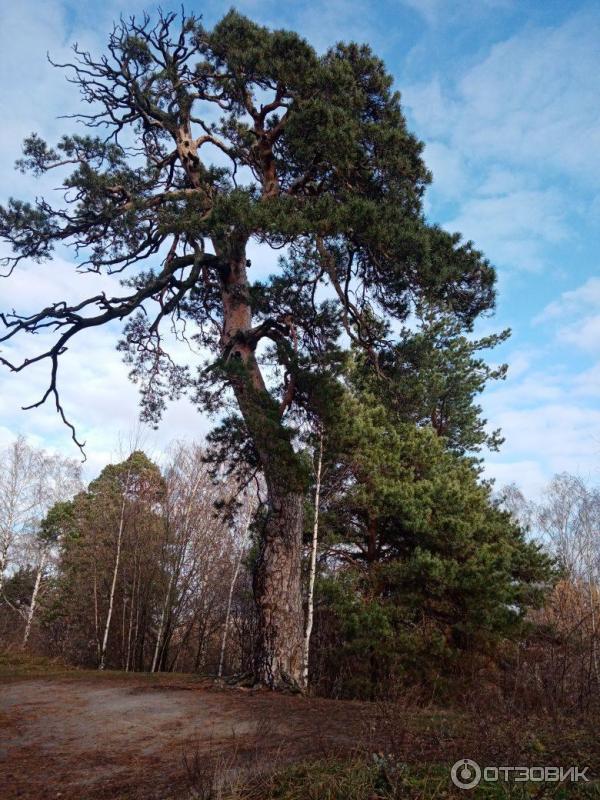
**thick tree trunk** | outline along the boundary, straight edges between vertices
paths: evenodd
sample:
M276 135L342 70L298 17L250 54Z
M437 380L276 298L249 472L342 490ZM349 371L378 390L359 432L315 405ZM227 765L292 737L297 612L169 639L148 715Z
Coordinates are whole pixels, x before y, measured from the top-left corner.
M302 493L293 492L277 494L271 491L269 499L269 515L264 529L258 561L254 578L254 593L258 611L259 635L255 665L255 676L259 682L273 689L302 689L303 633L303 614L301 590L301 559L304 497Z
M301 555L303 524L303 506L307 480L291 442L290 435L282 421L280 406L267 390L255 355L256 341L252 329L252 314L246 270L245 241L237 244L229 242L223 247L215 247L218 256L228 262L221 278L224 328L221 341L224 363L242 415L256 449L266 479L268 512L263 531L254 579L254 591L258 614L258 635L255 680L271 689L302 688L303 620L301 581Z

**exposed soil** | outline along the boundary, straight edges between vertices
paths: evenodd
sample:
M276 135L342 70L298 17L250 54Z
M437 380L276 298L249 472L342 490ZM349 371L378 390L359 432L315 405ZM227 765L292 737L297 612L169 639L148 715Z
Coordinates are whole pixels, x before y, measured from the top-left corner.
M187 676L81 672L76 670L43 677L8 675L0 686L0 800L188 800L192 797L215 797L207 793L191 794L190 787L201 788L214 772L232 778L269 771L303 759L360 752L368 757L374 752L393 753L403 762L426 770L442 765L445 784L448 767L459 758L472 757L481 764L555 764L588 766L595 781L600 775L600 747L595 720L537 719L512 712L504 716L481 709L462 714L452 710L319 699L214 686L213 682Z
M152 682L133 678L102 680L90 677L21 680L0 686L0 795L3 800L60 798L64 800L86 800L90 798L185 798L190 769L219 758L226 769L228 761L255 766L267 765L331 751L350 749L365 729L366 704L311 699L232 689L220 689L190 681Z

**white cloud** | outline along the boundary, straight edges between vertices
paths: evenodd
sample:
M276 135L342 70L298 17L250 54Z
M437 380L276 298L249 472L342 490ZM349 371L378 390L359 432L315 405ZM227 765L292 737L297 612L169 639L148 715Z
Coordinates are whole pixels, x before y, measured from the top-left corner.
M443 225L449 230L460 230L466 238L471 239L498 265L531 270L541 269L544 264L544 246L548 243L556 243L568 237L568 230L563 217L562 197L555 189L542 190L522 189L500 194L491 195L491 185L486 183L482 190L462 204L459 215Z
M543 460L551 470L565 469L579 472L585 460L588 465L592 461L600 465L600 410L559 402L539 404L536 396L534 408L507 408L495 415L494 422L500 425L513 451L543 454Z
M509 369L509 375L511 380L515 380L517 378L529 373L536 358L538 353L530 348L522 348L511 354Z
M600 123L596 110L600 81L600 53L597 44L600 27L600 15L583 11L556 28L528 29L493 47L486 58L466 72L451 88L443 89L439 79L405 89L404 97L420 129L429 138L443 137L464 152L476 157L495 158L533 171L565 173L592 184L600 175Z
M599 362L575 376L573 383L573 391L575 395L592 398L597 401L600 396L600 362Z
M592 277L577 288L563 292L558 299L549 303L534 320L534 324L555 323L560 323L556 329L555 338L563 344L573 345L583 351L596 352L600 351L600 278Z
M85 333L74 339L67 353L60 358L59 385L61 400L68 418L76 425L78 437L86 443L86 453L90 460L86 469L89 477L118 453L118 438L127 438L139 425L139 403L138 390L128 379L127 370L115 348L119 329L106 329ZM0 443L22 432L28 438L76 457L79 453L70 439L70 432L62 423L55 410L51 397L43 407L23 412L22 407L38 400L48 385L49 363L43 362L27 368L22 373L12 374L3 368L0 372L0 416L3 426L0 430ZM170 405L157 432L143 427L143 438L148 448L160 452L172 439L201 440L211 425L186 398ZM24 357L29 350L33 351L32 342L27 342L27 350L23 342L19 348L19 357ZM39 353L40 341L34 351Z
M431 160L434 176L431 197L455 201L459 209L445 227L459 230L481 247L495 265L528 270L557 269L554 244L575 235L572 223L575 215L587 220L594 202L592 194L600 177L600 120L596 112L600 83L600 51L597 46L600 29L600 14L582 11L554 28L526 28L492 47L484 58L459 75L435 75L425 82L403 88L403 101L415 123L417 133L426 140L425 158ZM440 9L442 3L434 2L422 6L428 14Z
M495 480L496 490L513 483L515 483L529 500L539 498L548 482L548 475L543 470L538 462L534 460L506 461L497 460L494 458L486 461L484 473L486 478Z
M571 316L600 308L600 278L596 277L591 277L582 285L574 289L563 292L557 300L548 304L538 317L534 320L536 323L543 322L552 319L562 318L566 316Z
M83 332L74 338L59 363L59 387L61 399L67 416L76 426L79 439L86 442L86 453L90 459L86 466L86 475L91 478L110 459L118 456L118 437L126 437L139 426L139 390L128 380L128 370L115 348L122 326L115 324ZM72 456L79 456L76 447L71 443L69 430L62 424L51 398L40 408L24 412L21 408L39 400L48 386L50 362L43 361L15 374L2 367L0 371L0 446L21 432L35 444L53 447ZM76 302L105 289L109 296L127 294L129 290L120 286L117 277L108 278L89 273L77 274L74 265L57 257L50 263L19 265L10 278L1 279L2 309L13 308L22 313L32 313L60 299ZM186 398L169 407L158 431L144 429L144 439L148 448L159 452L173 439L201 440L211 425ZM17 362L43 352L47 338L38 334L13 340L0 348L2 355ZM175 343L170 351L189 359L187 345ZM191 357L191 363L200 363L200 357Z
M557 338L561 343L573 345L581 350L592 353L596 352L600 352L600 315L593 315L567 325L560 327L557 333Z
M459 18L466 13L471 15L489 10L507 8L513 4L513 0L481 0L476 4L463 0L401 0L401 3L417 12L431 25L437 25L441 19L447 20L449 15L453 18Z
M463 195L469 186L468 172L462 155L458 151L439 141L430 141L426 145L423 157L427 166L431 171L433 175L432 191L445 199L456 199Z
M515 482L527 491L537 493L542 484L548 481L554 473L564 471L585 475L597 481L600 474L600 409L575 403L571 398L562 397L562 402L541 402L537 398L534 407L528 408L511 407L510 392L503 395L504 410L494 415L494 424L501 427L506 440L500 454L492 454L486 458L486 473L497 477L500 483ZM511 468L516 470L511 478Z
M482 399L483 408L491 429L500 427L506 440L499 453L486 456L486 474L497 478L499 486L514 481L529 495L537 496L542 486L557 472L566 471L587 476L596 481L600 475L600 411L597 400L600 389L600 363L580 372L574 372L552 362L540 351L517 353L508 357L509 364L516 363L516 371L509 369L507 380L487 390Z

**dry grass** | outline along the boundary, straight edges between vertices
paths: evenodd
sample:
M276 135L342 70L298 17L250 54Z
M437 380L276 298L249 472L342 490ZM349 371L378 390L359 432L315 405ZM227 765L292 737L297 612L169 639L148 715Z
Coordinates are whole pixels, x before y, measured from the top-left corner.
M55 782L48 789L68 800L300 800L425 800L480 797L494 800L535 798L600 798L599 784L578 786L487 784L470 793L456 791L449 780L450 766L460 758L472 758L482 765L531 765L588 766L591 777L600 778L600 745L597 719L545 713L536 715L476 699L446 708L421 706L408 696L395 703L362 703L287 696L233 689L216 690L210 681L197 676L129 674L68 669L63 663L14 653L0 654L0 681L9 683L5 690L22 698L5 719L5 742L15 733L12 760L13 788L20 792L11 794L10 771L3 785L3 797L36 800L40 797L32 779ZM109 718L107 703L118 713L123 696L131 708L118 735L105 727L83 747L81 735L61 741L65 725L96 725ZM77 769L86 786L65 790L61 776L73 777ZM80 705L95 694L102 699L82 714ZM145 715L138 729L130 728L138 708ZM147 753L149 735L155 749Z

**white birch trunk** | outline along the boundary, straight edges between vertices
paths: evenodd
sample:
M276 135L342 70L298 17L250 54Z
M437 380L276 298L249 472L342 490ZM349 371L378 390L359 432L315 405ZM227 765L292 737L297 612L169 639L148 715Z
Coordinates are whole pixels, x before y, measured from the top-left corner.
M26 647L29 638L33 620L43 572L46 560L46 553L44 550L41 555L37 570L36 579L33 590L22 643L22 649Z
M247 505L244 531L232 579L230 583L226 613L223 630L218 671L218 677L221 678L223 673L224 659L230 619L233 594L236 582L238 577L245 548L245 544L252 515L252 505L248 496L246 499Z
M98 669L102 671L105 667L106 654L108 638L113 610L114 598L121 553L127 491L127 480L124 492L121 508L114 568L109 599L109 604L103 638L101 652L100 661Z
M319 450L316 475L315 500L315 509L310 557L310 565L307 604L307 614L303 652L303 684L305 688L308 684L310 641L312 631L314 615L314 588L316 573L316 563L318 540L319 511L322 467L323 447L323 434L321 431L319 442Z
M171 572L167 590L161 613L155 648L150 672L154 673L156 670L163 633L166 614L171 595L174 575L174 572Z
M184 546L177 563L170 577L161 615L154 654L151 669L152 674L156 671L161 642L164 630L164 625L172 590L175 572L179 572L181 565L185 559L189 540L189 520L193 503L201 478L201 474L199 474L196 479L190 494L183 521L181 534L184 538Z
M233 593L239 572L243 555L243 548L241 547L238 556L233 576L230 584L226 612L222 637L219 663L218 670L218 678L222 677L226 645L230 618Z

